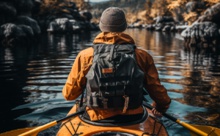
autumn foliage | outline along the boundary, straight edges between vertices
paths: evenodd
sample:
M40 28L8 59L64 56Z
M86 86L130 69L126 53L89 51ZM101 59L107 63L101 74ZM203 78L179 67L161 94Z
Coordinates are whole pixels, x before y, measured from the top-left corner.
M202 15L206 9L220 2L220 0L155 0L152 2L149 0L147 0L145 5L146 9L146 17L150 19L150 18L154 18L157 16L173 16L176 22L182 22L180 21L186 22L190 25Z

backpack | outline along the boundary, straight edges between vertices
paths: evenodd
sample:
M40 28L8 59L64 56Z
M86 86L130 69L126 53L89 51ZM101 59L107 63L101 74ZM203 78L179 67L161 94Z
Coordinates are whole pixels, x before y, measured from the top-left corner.
M92 108L111 109L122 109L124 113L128 109L133 109L137 108L142 105L143 97L143 87L144 73L140 69L136 62L135 53L135 45L129 44L124 44L120 45L114 44L115 45L109 44L96 44L93 46L94 50L94 56L92 65L88 72L86 76L87 80L86 87L87 92L86 94L87 102L87 106Z

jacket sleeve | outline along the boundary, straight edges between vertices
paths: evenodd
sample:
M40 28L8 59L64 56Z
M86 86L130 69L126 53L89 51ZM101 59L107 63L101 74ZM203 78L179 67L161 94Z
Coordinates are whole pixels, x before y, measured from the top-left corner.
M163 85L161 85L159 77L158 72L154 63L152 56L145 51L140 49L141 50L136 51L137 56L137 60L140 67L145 74L145 80L144 85L151 98L154 100L153 104L159 112L165 113L168 108L170 104L171 100L167 93L167 91Z
M84 52L80 52L77 56L74 62L71 70L69 74L66 82L63 88L62 93L65 99L68 100L74 100L81 95L82 92L84 88L86 83L86 79L85 75L87 74L89 67L88 68L89 59L86 60L85 58L86 58L84 54L85 54Z

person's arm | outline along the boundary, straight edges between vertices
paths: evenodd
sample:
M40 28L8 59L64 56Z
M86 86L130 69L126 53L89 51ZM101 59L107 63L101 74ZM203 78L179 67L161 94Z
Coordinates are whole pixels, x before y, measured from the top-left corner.
M145 87L149 94L152 99L153 101L154 99L153 106L155 106L157 111L164 113L168 108L170 104L171 100L167 93L167 91L163 85L161 85L159 78L158 72L154 63L152 56L145 51L146 50L137 50L137 57L138 63L143 71L144 71L145 75Z
M73 100L77 98L82 92L83 89L81 85L81 82L85 82L85 77L82 77L82 71L81 73L82 69L81 64L82 58L80 54L79 53L75 60L73 64L72 68L69 74L66 82L64 87L63 88L62 92L65 99L68 100Z
M68 100L73 100L80 96L84 88L86 83L86 79L85 75L86 75L89 69L92 62L92 55L90 54L93 54L92 49L93 48L88 48L88 49L81 51L77 56L75 60L71 70L69 74L66 82L64 87L63 88L62 92L65 99Z
M155 106L157 111L164 113L168 108L171 101L170 97L168 96L167 91L163 85L161 85L158 74L157 70L154 63L152 61L152 63L148 65L148 68L145 79L146 79L146 82L145 87L148 92L150 96L154 101L153 104L153 106Z

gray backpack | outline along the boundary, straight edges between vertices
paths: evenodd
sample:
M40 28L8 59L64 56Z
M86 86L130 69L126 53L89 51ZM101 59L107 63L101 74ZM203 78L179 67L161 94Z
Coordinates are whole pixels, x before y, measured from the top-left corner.
M87 80L86 88L87 92L87 106L94 108L109 109L107 108L114 109L122 109L124 113L128 109L133 109L137 108L142 105L143 97L143 87L144 73L140 69L137 64L135 57L135 45L129 44L118 45L98 44L93 45L94 50L94 54L93 63L89 71L86 76Z

